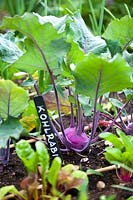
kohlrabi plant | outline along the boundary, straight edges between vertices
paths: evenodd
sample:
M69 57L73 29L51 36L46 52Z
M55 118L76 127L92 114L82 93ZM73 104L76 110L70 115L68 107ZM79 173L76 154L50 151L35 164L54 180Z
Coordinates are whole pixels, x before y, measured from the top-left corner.
M0 119L1 120L0 127L0 170L4 169L3 168L3 166L7 164L9 160L9 152L10 154L9 146L11 139L11 138L18 139L19 139L20 135L24 130L24 129L21 123L20 122L20 116L28 104L28 101L29 97L27 91L25 91L22 87L18 87L15 83L10 80L6 80L2 79L3 80L0 80Z
M54 158L54 159L51 164L50 161L49 154L47 150L47 149L43 143L39 141L35 143L35 150L33 149L29 143L25 140L20 140L16 145L16 151L18 156L22 161L24 165L27 170L28 176L21 181L20 185L23 190L23 192L19 191L14 187L16 186L6 186L1 188L0 191L0 199L5 198L3 197L7 195L5 194L11 193L20 198L26 200L31 200L36 199L34 200L45 199L71 199L72 197L69 191L73 189L77 190L77 195L79 195L79 200L82 194L83 196L84 194L84 199L87 199L88 194L87 193L88 182L88 178L86 173L82 171L77 169L74 165L70 164L64 165L66 166L61 167L61 159L58 157Z
M117 174L120 179L121 180L127 182L131 181L131 177L133 172L133 161L132 157L133 155L133 138L131 135L127 135L119 129L117 129L117 133L116 135L112 133L107 132L99 134L100 138L104 139L104 140L109 142L110 146L105 148L105 157L109 162L118 166L117 170Z
M132 75L133 71L124 58L118 47L114 54L113 49L115 44L125 49L132 40L132 31L129 35L127 30L132 30L132 25L133 21L129 16L117 21L118 29L121 24L128 27L126 32L116 39L113 35L111 39L109 36L110 32L106 30L103 36L105 40L98 36L94 36L89 30L85 24L79 12L76 12L71 15L66 15L60 18L53 16L41 16L36 13L32 14L26 13L22 16L6 17L3 21L1 29L8 29L20 32L25 36L24 44L25 50L22 56L17 59L10 67L22 71L29 73L29 78L33 79L34 73L37 71L39 75L38 82L34 81L34 86L38 95L44 93L44 83L46 79L45 74L48 74L50 79L50 83L54 92L58 111L61 134L59 134L54 127L55 132L67 149L81 152L88 148L95 136L96 130L98 126L98 122L101 115L97 105L102 103L103 94L107 93L120 91L124 89L133 87ZM71 118L70 127L64 128L61 111L58 93L62 89L68 90L68 94L70 101ZM92 112L93 118L91 134L88 136L84 130L83 118L84 116L81 100L83 95L88 99L88 104L93 107ZM59 88L58 82L59 78L63 78L68 83ZM74 120L74 116L75 112L74 107L76 103L76 123ZM125 22L128 18L129 24ZM128 39L126 39L127 33L128 35ZM110 43L107 43L108 38Z

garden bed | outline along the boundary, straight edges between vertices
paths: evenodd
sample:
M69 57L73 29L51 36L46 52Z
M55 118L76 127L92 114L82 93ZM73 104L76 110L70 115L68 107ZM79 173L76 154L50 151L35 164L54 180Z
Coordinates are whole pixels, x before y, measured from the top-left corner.
M85 171L89 169L89 168L94 169L96 169L101 172L103 176L95 175L89 175L89 186L88 190L89 194L88 195L88 199L93 200L99 200L101 195L106 195L107 197L111 195L115 195L114 199L119 200L124 200L131 196L132 192L129 191L116 188L113 188L112 185L119 185L127 186L131 188L133 187L133 181L129 183L120 183L120 181L116 175L116 171L113 167L111 171L109 167L110 165L105 159L103 153L104 146L104 142L100 141L95 146L94 144L88 156L89 157L85 156L84 157L73 152L64 152L62 153L63 159L63 163L66 164L71 163L78 166L80 169ZM4 168L4 170L0 175L0 187L10 185L15 185L20 191L20 182L21 182L23 178L27 176L27 173L22 163L18 157L17 156L14 149L12 147L11 152L10 160L8 166ZM107 169L104 170L105 166Z

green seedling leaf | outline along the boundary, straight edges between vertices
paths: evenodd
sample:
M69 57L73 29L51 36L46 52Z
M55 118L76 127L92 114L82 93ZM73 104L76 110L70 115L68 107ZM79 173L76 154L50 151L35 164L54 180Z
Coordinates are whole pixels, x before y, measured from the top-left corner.
M104 133L100 133L99 137L103 139L112 143L114 147L121 149L124 147L122 141L114 134L107 132L102 132Z
M16 30L20 32L29 38L32 41L26 40L25 39L26 47L26 52L20 60L20 64L18 60L17 62L14 66L29 73L33 73L36 70L42 69L45 67L44 56L41 55L44 54L49 65L55 69L58 69L58 65L59 61L62 62L62 60L70 48L70 44L66 43L64 39L64 34L59 34L52 24L50 23L41 24L39 21L38 17L33 14L29 13L26 13L22 16L16 16L11 18L9 17L4 18L1 29L5 29L6 28Z
M124 190L128 191L133 192L133 188L126 187L121 185L112 185L112 187ZM133 200L133 196L132 196L127 199L128 200Z
M133 147L133 140L130 140L130 136L124 134L126 133L123 132L119 129L117 129L117 133L121 139L127 152L128 152L132 153Z
M76 170L72 172L72 177L79 179L83 180L82 181L82 184L81 184L75 188L79 189L77 190L80 190L82 185L84 182L84 186L87 187L88 183L88 177L86 173L87 172L84 172L80 170Z
M87 175L94 175L92 174L102 176L104 175L102 173L92 169L89 169L86 171Z
M112 40L118 40L120 43L122 48L126 45L133 40L133 18L128 17L130 16L125 16L120 19L121 20L117 19L113 20L108 26L103 35L104 38Z
M76 92L80 94L87 95L93 98L94 98L96 94L96 90L99 79L100 80L98 96L100 96L108 92L111 92L120 91L123 89L133 87L133 82L131 77L132 75L133 69L127 65L125 61L122 57L118 55L112 59L111 60L107 60L101 57L97 56L93 54L89 54L88 56L85 56L84 60L78 62L76 66L71 66L71 69L76 81Z
M112 147L114 148L110 147L106 147L105 158L110 162L117 160L117 161L121 162L122 160L122 151L121 153L120 149L116 148Z
M117 161L113 160L115 161L111 161L111 163L118 166L119 167L123 168L128 171L132 173L133 173L133 169L128 166L125 164L121 162Z
M88 194L87 187L85 182L84 181L80 188L78 199L79 200L84 200L82 199L87 200L88 198Z
M23 112L26 107L28 103L28 93L22 88L17 86L16 84L9 80L0 80L0 113L0 117L6 119L8 116L17 117Z
M16 152L19 158L21 159L29 174L34 173L38 172L37 171L37 166L38 162L37 153L33 150L31 146L28 142L29 141L24 140L20 140L16 145Z
M48 173L48 177L46 178L48 178L48 182L53 186L54 189L57 183L58 174L61 168L61 159L59 157L55 157L57 158L53 158L55 159L53 160L50 168Z
M11 186L5 186L1 188L0 189L0 200L4 200L2 199L9 193L10 193L22 198L22 199L27 200L27 198L22 195L21 192L18 191L14 185L9 185Z
M12 63L16 61L21 55L22 57L23 52L19 49L15 43L13 36L13 33L9 32L5 33L7 34L0 34L0 56L3 61L7 63ZM10 38L9 36L10 34Z
M0 127L0 147L5 147L9 138L11 137L17 139L19 139L20 134L23 132L23 128L20 122L19 123L19 119L11 117L7 117L9 118L1 124Z
M133 153L129 152L125 151L127 152L123 152L122 156L123 160L123 164L124 163L128 166L132 168L133 167L133 163L132 156L133 158Z
M49 154L45 146L42 142L38 141L35 143L35 144L38 157L38 161L39 161L41 167L42 173L43 186L45 186L46 176L47 171L49 167L50 161Z

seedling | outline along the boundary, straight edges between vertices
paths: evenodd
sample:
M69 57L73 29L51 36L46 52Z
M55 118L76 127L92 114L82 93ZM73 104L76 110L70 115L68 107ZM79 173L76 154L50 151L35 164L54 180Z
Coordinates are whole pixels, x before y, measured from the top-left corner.
M2 122L0 125L0 170L2 171L4 166L7 164L8 164L9 158L10 149L9 147L11 140L11 138L18 139L19 139L20 135L24 130L23 126L22 125L19 120L19 117L26 107L28 103L28 93L22 88L17 86L16 84L9 80L0 80L0 111L1 109L0 116L1 120L2 118Z
M35 145L36 149L34 151L31 146L28 142L24 140L20 140L16 145L16 150L17 154L22 161L27 170L28 174L28 176L22 180L21 184L20 184L23 190L24 190L23 193L19 192L14 186L2 187L0 190L0 199L2 199L8 192L14 194L19 197L20 197L25 200L29 200L33 199L38 200L40 199L40 190L41 192L41 198L44 199L50 198L51 199L53 198L58 199L56 198L65 199L70 198L69 191L69 190L74 189L78 191L84 191L85 198L87 198L87 194L88 178L86 173L80 170L76 169L74 165L70 164L66 165L63 167L61 167L61 159L58 157L54 158L50 166L50 160L49 155L47 149L43 143L39 141L35 143ZM41 188L40 184L42 184ZM39 165L39 170L38 168Z
M129 182L131 179L131 178L133 171L133 158L132 160L133 152L133 137L130 135L125 135L125 133L118 129L117 130L117 135L115 135L112 133L107 132L99 134L100 138L102 138L106 141L110 142L111 146L112 145L114 146L106 147L105 152L105 157L110 163L115 164L120 167L121 168L117 170L117 174L121 181Z

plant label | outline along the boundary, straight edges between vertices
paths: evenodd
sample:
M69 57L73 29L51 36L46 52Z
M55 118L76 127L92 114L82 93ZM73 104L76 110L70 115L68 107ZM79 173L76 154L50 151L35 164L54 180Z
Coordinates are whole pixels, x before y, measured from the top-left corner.
M39 96L34 97L34 100L37 111L41 122L42 128L42 132L45 134L49 149L51 157L53 158L58 156L61 157L61 153L58 145L54 131L50 121L50 119L48 115L48 112L43 98L40 94Z

